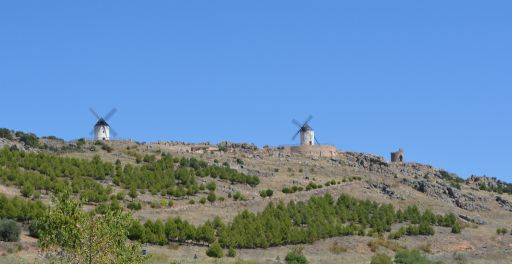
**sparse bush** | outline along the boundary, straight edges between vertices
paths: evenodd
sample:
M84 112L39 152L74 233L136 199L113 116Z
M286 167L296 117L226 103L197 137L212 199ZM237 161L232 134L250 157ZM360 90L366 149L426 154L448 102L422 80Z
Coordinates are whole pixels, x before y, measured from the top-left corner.
M368 246L369 246L372 252L376 252L379 247L383 247L393 251L395 252L406 249L404 247L397 243L396 242L383 239L376 239L369 242L368 241Z
M111 153L113 149L111 146L106 143L102 143L102 149L108 152L109 153Z
M338 254L342 253L347 252L347 248L344 246L337 243L339 242L335 242L329 247L329 251L334 254Z
M80 148L85 145L86 142L84 138L81 138L77 140L76 144L78 148Z
M376 254L372 256L371 263L369 264L392 264L392 261L390 257L385 254Z
M144 162L149 163L154 162L156 160L156 156L154 155L146 154L143 159Z

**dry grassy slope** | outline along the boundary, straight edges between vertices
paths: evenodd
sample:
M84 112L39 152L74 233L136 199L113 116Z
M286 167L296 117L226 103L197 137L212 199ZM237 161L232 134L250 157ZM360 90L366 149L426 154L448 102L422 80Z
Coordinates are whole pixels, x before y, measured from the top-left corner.
M312 196L327 193L337 196L341 193L346 193L357 198L392 204L401 208L414 204L423 209L430 209L436 213L452 212L483 220L487 223L479 226L472 224L459 235L453 235L447 228L436 228L436 235L431 237L408 237L400 239L399 243L410 248L429 247L433 258L448 263L456 263L456 259L466 259L468 263L512 263L512 235L496 236L496 229L500 227L511 229L512 212L502 209L495 200L496 193L475 190L470 186L462 185L461 194L470 194L477 198L477 202L489 209L476 211L464 210L445 200L428 195L401 183L402 179L415 180L423 180L433 183L443 181L435 176L437 170L428 166L413 163L393 164L382 164L378 157L363 154L341 153L334 159L280 154L278 150L272 149L251 150L239 148L230 149L226 152L191 153L191 144L165 143L137 144L133 142L109 142L113 149L110 154L97 147L96 151L69 152L61 155L85 158L89 158L98 153L105 159L112 161L119 159L124 163L135 163L135 159L126 152L128 145L142 154L163 152L175 155L200 158L213 164L215 159L218 163L228 162L232 168L260 176L261 184L254 188L238 184L233 185L217 180L217 194L226 197L226 201L203 205L197 203L193 205L188 204L188 199L176 200L172 208L152 209L148 206L134 215L141 219L161 219L173 216L179 216L195 224L200 224L209 219L218 216L227 221L231 220L240 210L260 211L270 201L292 201L305 200ZM372 253L366 244L373 238L367 237L342 237L319 241L311 245L305 245L304 254L314 263L369 263ZM198 256L197 263L214 262L205 256L205 248L183 245L176 248L150 246L150 251L154 254L154 263L168 263L171 258L178 259L185 263L196 263L192 256ZM290 247L278 247L262 250L240 250L237 255L243 259L257 260L258 263L274 263L278 255L282 261ZM298 184L304 186L311 181L321 184L331 180L340 181L337 185L291 194L285 194L280 191L283 187ZM369 186L385 183L395 193L404 199L396 199L391 197L380 189ZM333 254L328 250L334 241L347 247L347 253ZM228 193L239 191L246 197L248 201L235 201L227 198ZM267 188L274 189L274 196L270 198L261 198L258 191ZM162 199L162 197L145 194L137 198L147 202ZM341 180L359 176L361 180L341 182ZM237 158L243 160L243 165L235 163ZM366 163L353 157L365 157ZM235 262L233 259L223 259L225 263ZM512 200L509 195L502 195L505 199ZM210 177L198 180L211 181ZM381 165L376 167L371 164L376 162ZM91 147L90 141L84 149Z

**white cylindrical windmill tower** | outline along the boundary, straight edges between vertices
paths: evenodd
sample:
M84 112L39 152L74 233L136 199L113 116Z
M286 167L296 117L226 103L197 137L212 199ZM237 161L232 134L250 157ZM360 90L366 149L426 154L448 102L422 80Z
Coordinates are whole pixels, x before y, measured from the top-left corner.
M304 123L301 123L294 119L292 122L297 125L299 129L293 137L292 140L296 140L295 139L299 133L301 137L301 146L311 146L315 145L316 140L313 128L308 124L309 122L312 118L312 116L309 116Z
M103 140L105 141L110 140L111 132L115 137L116 135L115 131L110 127L110 126L107 122L108 119L112 117L117 110L118 109L114 108L104 117L100 117L92 108L89 108L90 112L98 119L97 123L94 126L94 128L92 132L93 135L95 140Z
M313 145L315 144L314 131L308 124L304 124L306 125L301 128L301 145L304 146L309 145Z
M100 118L100 120L95 124L94 129L94 134L95 140L110 140L110 127L106 121L102 118Z

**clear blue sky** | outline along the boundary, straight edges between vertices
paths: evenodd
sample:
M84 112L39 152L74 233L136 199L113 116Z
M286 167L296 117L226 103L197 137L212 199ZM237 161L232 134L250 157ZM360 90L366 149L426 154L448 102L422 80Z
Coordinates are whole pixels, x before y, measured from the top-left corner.
M296 128L291 122L291 118L304 119L310 114L315 116L311 123L320 142L335 144L340 150L367 152L389 157L389 152L404 147L407 161L427 163L455 172L464 177L474 174L484 174L512 181L511 139L512 131L512 22L511 1L350 1L236 1L1 1L0 6L0 126L70 139L88 136L96 120L87 110L91 106L103 114L115 106L120 110L109 122L120 136L141 141L176 140L192 142L225 140L273 145L292 144L291 138Z

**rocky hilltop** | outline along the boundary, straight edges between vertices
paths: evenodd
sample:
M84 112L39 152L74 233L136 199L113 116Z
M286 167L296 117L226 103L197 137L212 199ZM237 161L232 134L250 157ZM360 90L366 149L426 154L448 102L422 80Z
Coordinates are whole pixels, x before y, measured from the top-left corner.
M378 251L392 256L395 250L391 244L400 247L420 250L432 260L447 263L512 263L512 235L508 232L512 227L512 188L510 184L488 176L473 176L463 179L446 170L411 162L391 162L379 156L364 153L348 152L338 152L334 157L320 157L286 152L281 148L265 147L259 148L253 144L223 142L219 144L202 143L164 142L143 143L132 141L97 142L82 140L67 142L54 137L38 138L36 145L19 134L9 138L0 138L0 147L35 153L44 153L60 157L70 157L89 160L96 156L107 162L117 162L138 166L167 154L177 157L195 158L213 166L225 166L247 175L253 175L259 178L259 184L255 186L226 180L197 177L198 184L215 184L214 192L218 198L215 202L203 202L209 191L203 189L194 194L174 197L149 189L140 191L136 198L121 198L120 202L123 207L135 201L141 203L141 208L133 211L133 216L141 221L164 219L177 216L195 225L200 225L217 217L229 223L240 211L260 212L270 203L306 201L312 197L329 194L335 197L346 194L357 199L392 205L399 210L414 205L421 210L429 210L436 214L453 213L463 226L461 234L453 234L448 227L434 226L435 235L405 236L398 239L388 239L390 233L398 230L402 224L398 224L382 236L344 236L321 239L303 245L302 253L313 263L369 263L372 256ZM205 245L190 243L178 243L171 246L148 245L147 249L155 256L154 263L168 263L170 259L176 259L184 263L214 262L205 253ZM285 254L297 245L284 245L266 248L237 249L237 258L224 259L226 263L233 263L238 259L260 263L274 263L277 259L284 260ZM21 243L22 250L13 255L30 261L37 258L36 241L25 234ZM6 196L21 196L20 188L15 185L2 184L0 191ZM127 192L110 177L97 181L104 186L109 186L114 193ZM38 199L50 205L50 193L41 193ZM172 206L159 206L161 199L172 200ZM268 196L262 194L266 190L272 190L272 194ZM89 207L94 208L99 203L88 203ZM507 234L496 233L506 228Z

